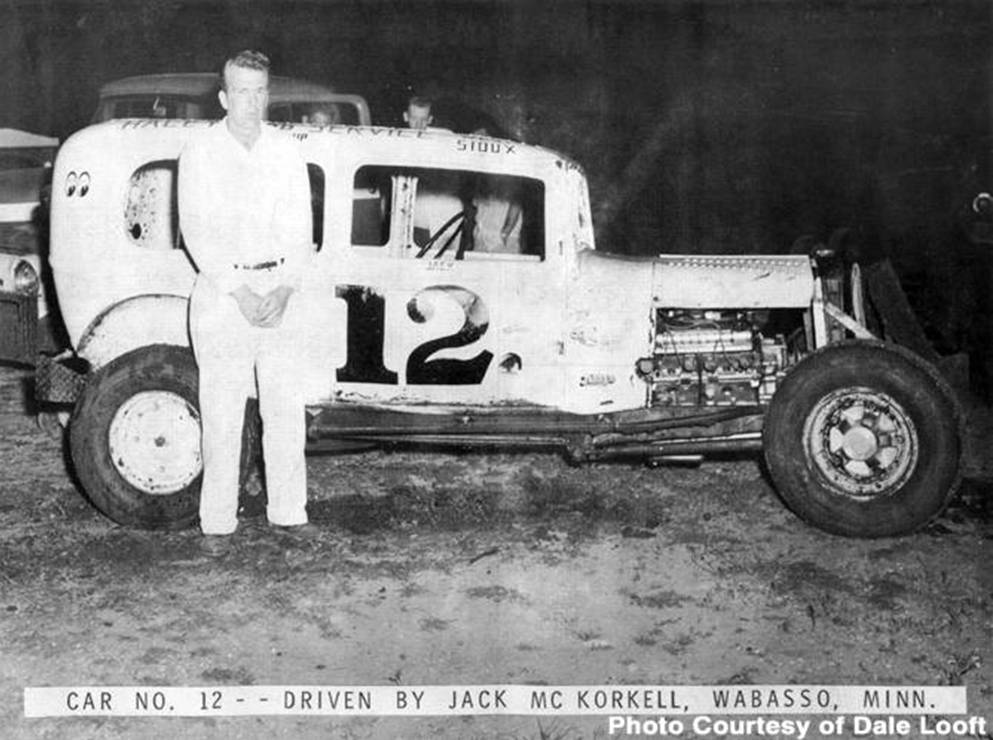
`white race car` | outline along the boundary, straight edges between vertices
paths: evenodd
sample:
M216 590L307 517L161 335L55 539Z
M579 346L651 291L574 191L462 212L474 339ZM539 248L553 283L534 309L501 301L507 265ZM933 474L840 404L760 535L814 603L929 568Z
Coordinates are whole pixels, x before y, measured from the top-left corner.
M585 175L576 162L548 149L487 137L375 127L278 124L296 139L310 173L314 222L312 268L300 295L313 321L297 379L308 389L308 441L313 450L413 443L438 447L559 448L576 462L612 458L680 459L730 451L762 450L780 495L797 514L829 532L868 537L902 534L926 524L942 510L957 487L962 441L954 396L933 367L906 349L875 339L855 317L826 299L816 260L804 255L664 255L635 259L596 250ZM130 119L99 124L74 135L62 147L54 173L51 257L58 294L74 351L89 364L70 421L71 458L91 500L109 517L128 525L151 527L188 526L196 518L201 470L196 368L187 336L187 301L195 275L176 222L176 160L191 130L218 123L178 120Z

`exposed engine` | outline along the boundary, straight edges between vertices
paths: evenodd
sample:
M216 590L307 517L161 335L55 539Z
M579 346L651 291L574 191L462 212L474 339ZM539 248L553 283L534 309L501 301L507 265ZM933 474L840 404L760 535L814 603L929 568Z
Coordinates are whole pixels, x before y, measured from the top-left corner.
M656 319L655 351L652 357L639 359L637 373L650 384L652 406L716 406L755 405L769 401L785 368L787 355L785 340L764 337L759 329L766 312L749 311L659 310Z

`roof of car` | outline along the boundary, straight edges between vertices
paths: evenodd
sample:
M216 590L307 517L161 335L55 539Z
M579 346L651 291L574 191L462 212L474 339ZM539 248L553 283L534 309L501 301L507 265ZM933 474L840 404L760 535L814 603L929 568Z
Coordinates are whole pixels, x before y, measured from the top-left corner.
M302 123L276 123L271 125L294 136L302 144L308 147L310 142L345 138L349 143L348 150L352 152L374 151L385 157L396 155L409 163L419 159L427 164L418 166L437 166L457 168L461 163L474 170L482 162L529 163L582 171L582 167L566 155L542 146L484 136L455 133L442 130L418 131L409 128L339 125L321 127ZM133 137L176 141L187 137L193 130L219 125L219 121L170 119L130 118L111 120L95 124L75 133L63 145L59 161L65 166L82 152L105 147L112 139L116 148L122 151L137 153L143 150L127 141Z
M32 133L17 129L9 128L0 128L0 148L21 148L44 147L58 147L59 139Z
M169 73L142 75L123 78L106 83L100 89L100 98L142 94L180 95L194 97L208 96L218 89L219 75L211 72L194 72L190 73ZM333 92L331 87L303 80L280 76L270 76L270 100L277 102L281 100L305 98L311 100Z

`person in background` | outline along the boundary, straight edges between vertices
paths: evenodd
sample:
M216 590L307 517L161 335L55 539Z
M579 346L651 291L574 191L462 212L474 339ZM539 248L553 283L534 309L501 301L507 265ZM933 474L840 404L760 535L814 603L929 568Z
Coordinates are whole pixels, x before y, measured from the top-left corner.
M457 177L446 175L438 170L429 176L425 174L419 181L414 211L414 244L419 247L424 246L431 237L436 236L441 240L440 248L450 231L454 232L453 218L464 210L464 205L458 194L458 184ZM403 119L408 128L418 131L431 131L446 130L433 127L434 118L432 113L433 99L427 96L415 94L408 99L407 106L403 113ZM453 226L449 229L444 228L447 223Z
M432 108L433 102L431 98L420 95L413 95L408 99L407 106L403 114L403 120L409 128L417 130L427 130L433 122Z
M340 122L340 115L337 106L331 103L315 103L310 106L307 113L302 116L302 122L320 126L325 126L334 125Z
M474 209L473 238L473 249L477 252L511 254L521 254L522 209L520 201L520 195L512 179L493 175L481 178L472 202Z
M199 398L202 427L203 478L200 504L201 550L212 557L226 554L237 525L240 448L246 398L256 386L263 426L263 451L268 497L267 516L271 525L294 537L314 538L320 531L308 522L306 510L305 426L304 399L295 379L306 316L296 297L313 248L309 183L306 166L290 137L262 122L268 104L269 59L257 51L242 51L224 63L219 101L227 114L218 124L194 130L179 158L178 197L180 223L188 250L198 272L190 300L189 329L199 370Z

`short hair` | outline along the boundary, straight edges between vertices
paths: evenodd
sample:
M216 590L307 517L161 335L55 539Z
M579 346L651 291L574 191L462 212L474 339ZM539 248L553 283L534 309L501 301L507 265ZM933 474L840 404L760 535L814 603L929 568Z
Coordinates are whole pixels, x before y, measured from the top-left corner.
M226 89L225 72L228 67L236 67L261 71L269 73L271 64L269 58L261 52L253 50L242 50L226 59L221 69L220 76L220 85L221 89Z
M414 94L408 100L408 107L426 108L430 109L432 107L433 99L425 95Z
M340 112L337 105L330 103L312 103L307 108L307 115L312 116L320 114L326 114L332 124L340 122Z

